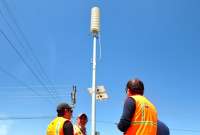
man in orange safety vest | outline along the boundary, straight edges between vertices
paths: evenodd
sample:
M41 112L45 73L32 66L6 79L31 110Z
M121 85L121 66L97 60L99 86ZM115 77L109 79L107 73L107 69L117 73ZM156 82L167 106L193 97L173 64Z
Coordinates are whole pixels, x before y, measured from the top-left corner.
M143 96L144 92L144 86L142 81L138 79L132 79L134 80L129 80L126 86L127 99L126 99L123 110L123 114L122 115L119 123L118 124L118 129L123 132L124 132L124 135L156 135L157 131L157 112L156 108L147 98Z

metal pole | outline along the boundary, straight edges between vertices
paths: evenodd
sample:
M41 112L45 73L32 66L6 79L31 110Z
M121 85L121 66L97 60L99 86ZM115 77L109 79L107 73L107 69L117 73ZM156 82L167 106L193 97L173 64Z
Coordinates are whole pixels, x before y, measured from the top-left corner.
M92 65L93 63L92 70L92 113L91 117L92 115L91 120L91 135L95 135L96 129L96 42L97 36L95 33L93 36L94 40L93 38L93 54Z

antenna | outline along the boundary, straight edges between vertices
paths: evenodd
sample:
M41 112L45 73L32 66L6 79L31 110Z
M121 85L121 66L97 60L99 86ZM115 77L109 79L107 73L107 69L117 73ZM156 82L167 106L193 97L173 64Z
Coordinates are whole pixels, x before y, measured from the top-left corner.
M91 25L90 30L93 35L93 36L97 36L100 30L100 9L97 7L93 7L91 10Z
M71 96L71 101L72 107L73 109L76 103L76 90L77 92L76 87L74 84L72 89Z

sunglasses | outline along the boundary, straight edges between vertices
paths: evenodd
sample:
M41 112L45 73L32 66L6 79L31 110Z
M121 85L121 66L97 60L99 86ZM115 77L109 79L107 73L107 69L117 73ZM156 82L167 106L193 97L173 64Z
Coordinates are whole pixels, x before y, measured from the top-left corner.
M67 111L73 113L73 110L71 109L67 109Z

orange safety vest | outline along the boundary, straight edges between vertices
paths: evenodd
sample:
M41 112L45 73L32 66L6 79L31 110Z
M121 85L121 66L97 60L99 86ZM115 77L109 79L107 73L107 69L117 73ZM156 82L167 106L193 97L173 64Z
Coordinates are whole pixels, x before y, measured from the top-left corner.
M57 117L53 120L52 120L48 126L47 130L46 135L64 135L63 128L63 124L64 126L65 121L70 121L68 119L61 117Z
M156 135L157 131L157 111L155 107L148 99L143 96L137 95L133 95L135 96L129 96L132 98L136 101L136 107L135 112L131 120L131 124L130 126L124 134L125 135Z

